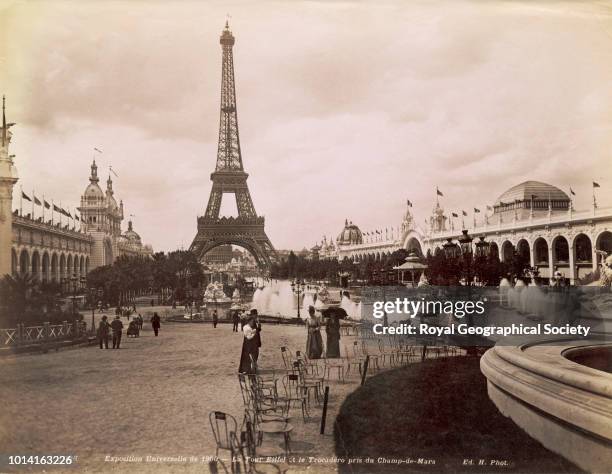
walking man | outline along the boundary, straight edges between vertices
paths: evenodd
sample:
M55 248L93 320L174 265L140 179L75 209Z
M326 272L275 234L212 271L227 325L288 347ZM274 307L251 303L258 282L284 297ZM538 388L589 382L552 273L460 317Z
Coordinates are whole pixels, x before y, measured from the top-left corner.
M233 319L232 317L233 325L233 332L238 332L238 326L240 322L240 317L237 310L233 313Z
M105 314L101 319L98 329L98 333L99 343L100 349L103 349L103 343L107 350L108 346L110 326L107 320L107 316Z
M110 325L112 329L112 337L113 349L119 349L122 335L123 324L118 314L115 319Z
M154 314L152 318L151 319L152 326L156 337L158 336L159 328L160 330L161 321L159 316L155 311Z
M216 328L217 326L218 320L218 316L216 308L213 312L212 318L213 322L213 328Z

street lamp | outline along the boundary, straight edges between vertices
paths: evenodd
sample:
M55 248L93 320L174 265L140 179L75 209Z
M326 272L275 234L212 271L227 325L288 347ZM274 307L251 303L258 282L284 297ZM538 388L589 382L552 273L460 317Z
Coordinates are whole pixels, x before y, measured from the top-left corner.
M443 249L446 257L449 258L454 258L456 255L456 244L452 242L452 238L449 237L447 240L448 241L443 244Z
M76 312L76 299L77 283L79 280L75 272L72 277L71 276L70 281L72 285L72 294L73 312L73 316Z
M304 292L305 285L304 281L295 279L291 284L291 287L292 291L296 296L297 294L297 315L298 319L301 319L300 314L300 297Z
M476 255L482 257L487 257L489 254L490 247L490 243L485 241L485 236L480 236L478 242L477 241L475 245L476 247Z
M466 267L466 284L468 288L468 292L470 292L471 284L471 270L472 250L472 246L473 238L469 235L467 230L464 229L462 232L462 236L459 240L460 245L462 252L462 258L464 263Z
M95 287L91 287L90 289L89 287L89 295L92 312L91 328L93 332L95 329L95 318L94 318L96 303L96 297L99 291Z
M466 264L467 274L467 281L468 287L470 284L471 263L472 251L472 246L473 238L469 235L467 230L465 228L462 232L462 236L459 238L459 242L464 263Z

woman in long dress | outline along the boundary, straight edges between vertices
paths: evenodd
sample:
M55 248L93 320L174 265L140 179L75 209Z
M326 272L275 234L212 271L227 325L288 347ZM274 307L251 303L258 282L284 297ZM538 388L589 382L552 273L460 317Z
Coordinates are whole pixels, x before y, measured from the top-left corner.
M239 368L239 373L250 374L255 374L255 364L257 360L259 349L257 337L256 337L258 333L256 320L254 317L250 317L247 322L243 327L243 334L244 336Z
M340 358L340 348L339 344L340 336L340 324L339 319L337 315L331 315L328 319L326 326L327 343L326 346L326 358Z
M306 321L306 325L308 333L306 344L306 352L309 359L320 359L323 351L322 337L320 331L320 323L315 314L315 310L313 306L309 306L309 315Z

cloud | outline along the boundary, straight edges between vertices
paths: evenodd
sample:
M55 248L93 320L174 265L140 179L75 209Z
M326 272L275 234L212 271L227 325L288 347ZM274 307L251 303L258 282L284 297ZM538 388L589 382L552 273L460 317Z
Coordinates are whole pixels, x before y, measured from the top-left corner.
M209 176L215 165L218 127L221 51L218 38L228 9L236 41L234 52L241 145L255 207L266 219L267 233L278 248L309 247L324 234L336 236L347 217L365 230L398 225L408 197L420 223L432 209L436 185L445 192L444 205L454 209L478 207L494 201L506 188L530 178L578 191L576 206L589 206L591 179L602 181L600 202L612 201L608 155L612 145L612 83L611 8L606 2L494 2L470 1L404 2L388 1L375 3L347 2L56 2L6 3L0 14L0 32L11 41L0 42L0 83L6 84L11 116L17 123L13 148L24 189L35 188L75 205L86 185L93 146L104 149L101 171L111 163L120 175L114 186L143 239L161 250L189 244L196 233L195 217L204 212L211 186Z

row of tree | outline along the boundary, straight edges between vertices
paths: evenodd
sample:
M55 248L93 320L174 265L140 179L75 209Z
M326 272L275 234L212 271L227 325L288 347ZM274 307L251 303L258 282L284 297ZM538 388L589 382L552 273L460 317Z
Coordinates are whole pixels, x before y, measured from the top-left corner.
M351 281L372 285L392 285L398 283L396 267L404 263L409 254L406 249L400 249L387 256L383 256L378 260L366 259L362 261L354 261L347 258L340 261L335 259L309 259L291 252L287 258L271 266L271 278L285 279L326 280L333 285L341 283L342 275L349 275ZM487 255L449 255L442 251L433 254L429 252L420 260L428 266L424 273L431 285L456 285L462 281L473 280L475 276L479 281L491 286L497 286L502 278L528 278L533 272L527 259L517 252L504 262L500 261L497 254Z
M204 271L194 254L188 251L178 250L170 253L156 252L152 258L121 256L111 265L98 267L89 273L84 287L65 295L60 284L53 282L40 282L31 275L27 274L11 276L7 274L0 282L0 323L6 327L12 327L17 323L26 323L59 322L79 317L76 308L76 301L70 297L85 295L88 305L94 305L99 302L112 307L127 304L126 296L152 293L159 294L165 289L171 300L186 300L204 281Z
M126 295L151 293L160 294L163 289L168 290L172 298L183 300L204 282L204 269L192 252L183 250L178 250L168 253L158 252L154 254L152 258L121 256L113 264L96 268L87 275L87 288L95 291L96 297L111 305L125 304Z

